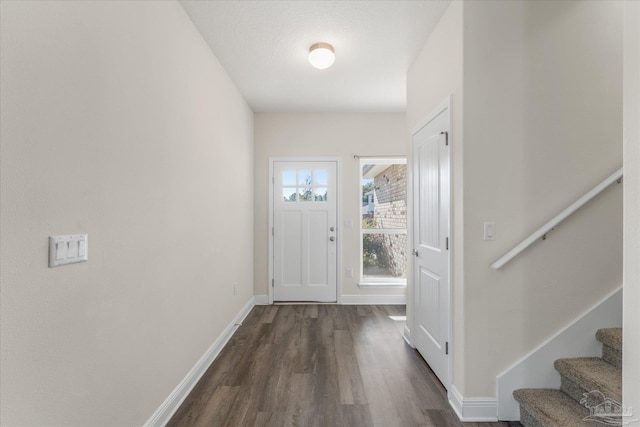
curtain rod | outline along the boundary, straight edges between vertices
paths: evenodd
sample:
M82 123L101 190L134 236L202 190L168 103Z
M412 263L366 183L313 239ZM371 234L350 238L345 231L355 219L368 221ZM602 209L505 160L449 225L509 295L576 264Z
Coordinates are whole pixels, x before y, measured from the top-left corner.
M408 156L406 155L382 155L364 156L354 154L353 158L355 159L366 158L405 158Z

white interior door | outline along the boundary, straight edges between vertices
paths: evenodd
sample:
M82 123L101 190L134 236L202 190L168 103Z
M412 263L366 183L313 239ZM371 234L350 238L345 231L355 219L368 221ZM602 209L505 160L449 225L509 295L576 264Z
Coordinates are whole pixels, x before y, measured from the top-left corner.
M274 247L273 256L273 289L274 301L300 301L337 302L337 244L336 219L337 215L336 178L336 162L313 162L309 161L293 162L276 161L274 165L273 236Z
M413 216L414 269L413 273L414 293L414 324L412 333L413 343L443 384L448 388L449 378L449 358L448 351L449 329L449 200L449 149L446 132L441 135L437 120L421 128L412 138L413 170Z

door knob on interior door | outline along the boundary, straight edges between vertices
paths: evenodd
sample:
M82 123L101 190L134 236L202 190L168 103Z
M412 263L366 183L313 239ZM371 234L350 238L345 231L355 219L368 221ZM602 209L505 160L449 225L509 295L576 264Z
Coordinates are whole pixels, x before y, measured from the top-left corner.
M333 242L334 240L335 242L335 237L333 236L332 236L328 239Z

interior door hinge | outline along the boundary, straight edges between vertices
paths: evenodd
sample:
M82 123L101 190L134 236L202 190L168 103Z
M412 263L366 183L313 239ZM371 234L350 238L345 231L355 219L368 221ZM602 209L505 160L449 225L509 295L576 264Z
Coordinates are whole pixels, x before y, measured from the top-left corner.
M447 341L445 344L445 354L448 355L449 353L449 345Z
M449 239L447 236L446 241L446 250L449 250Z
M445 135L445 145L449 146L448 139L448 132L444 131L440 132L441 135Z
M272 289L274 286L274 279L272 279Z

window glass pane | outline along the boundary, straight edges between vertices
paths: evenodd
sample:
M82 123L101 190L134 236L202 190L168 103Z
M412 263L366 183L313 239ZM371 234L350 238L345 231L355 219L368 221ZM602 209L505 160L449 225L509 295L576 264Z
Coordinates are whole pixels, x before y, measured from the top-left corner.
M298 185L301 186L309 186L312 184L311 171L307 170L302 170L298 171Z
M374 229L379 228L381 227L377 227L377 223L375 218L364 215L363 214L362 224L362 228L365 229Z
M373 179L367 178L363 178L361 184L362 189L361 196L362 215L363 219L369 218L373 219L374 209L374 196ZM368 228L376 228L372 227L370 223L366 227L363 220L363 227Z
M305 187L299 189L298 198L299 201L311 201L312 199L312 192L311 187Z
M377 164L371 163L362 165L361 194L361 212L363 220L363 228L407 229L407 169L406 164Z
M295 186L296 184L296 171L294 170L284 170L282 174L282 184L285 186Z
M320 187L315 189L314 194L314 200L317 201L327 201L327 188L325 187Z
M288 202L293 202L297 201L297 194L296 187L291 187L293 188L283 188L283 201Z
M325 170L314 170L314 174L313 178L314 180L314 184L320 186L325 186L328 184L327 177L327 171Z
M407 247L407 234L362 234L363 260L363 278L406 278L406 273L407 259L406 255Z

